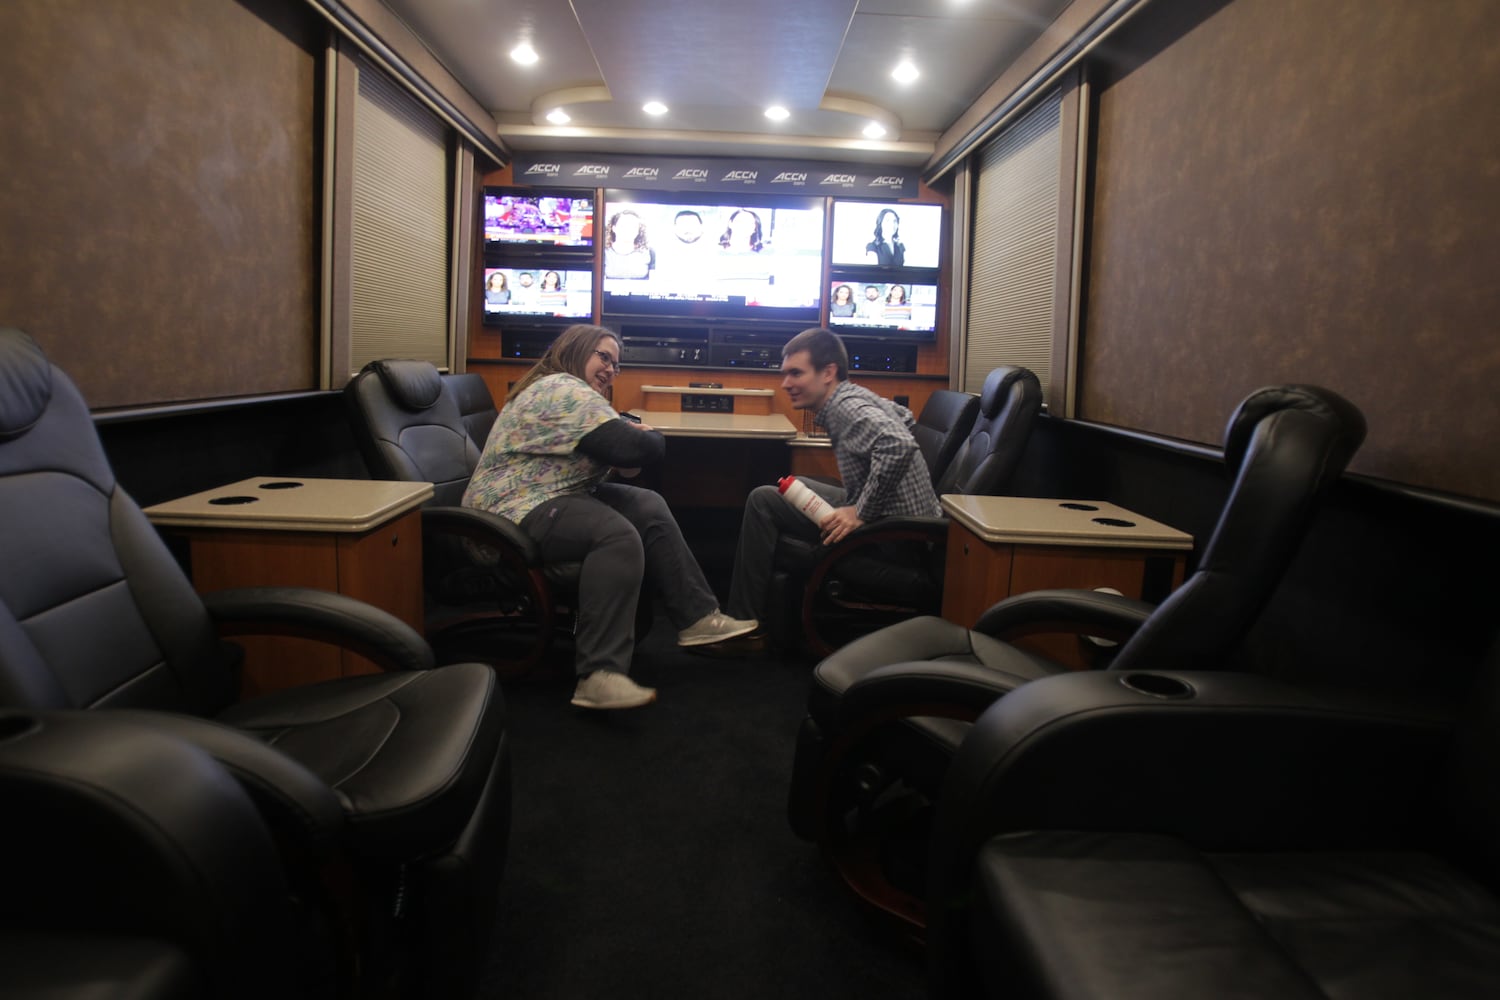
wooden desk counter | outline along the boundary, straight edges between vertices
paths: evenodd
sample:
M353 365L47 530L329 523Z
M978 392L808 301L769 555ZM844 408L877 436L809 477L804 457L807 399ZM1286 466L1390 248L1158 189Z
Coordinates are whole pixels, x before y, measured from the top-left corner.
M1187 555L1193 546L1193 536L1106 502L991 496L945 495L939 498L949 520L942 614L947 619L972 626L989 606L1010 595L1044 589L1085 589L1110 588L1134 599L1159 600L1183 582ZM1058 662L1082 666L1075 636L1031 636L1017 643L1038 650ZM1152 579L1153 567L1165 571ZM1161 593L1146 593L1152 585Z
M664 411L637 409L630 412L669 437L683 437L791 440L797 436L797 430L787 418L780 414L755 414Z
M642 474L641 484L657 489L673 506L711 508L742 508L750 490L760 484L773 484L789 471L787 442L796 437L796 427L782 414L757 415L734 413L686 412L635 409L630 412L669 438L666 462Z
M144 510L151 523L188 539L192 582L200 592L251 586L300 586L339 592L387 610L421 632L423 623L420 505L432 496L432 484L384 481L257 477L160 504ZM346 650L303 639L247 636L235 639L247 651L241 691L247 696L334 677L378 671L374 662Z

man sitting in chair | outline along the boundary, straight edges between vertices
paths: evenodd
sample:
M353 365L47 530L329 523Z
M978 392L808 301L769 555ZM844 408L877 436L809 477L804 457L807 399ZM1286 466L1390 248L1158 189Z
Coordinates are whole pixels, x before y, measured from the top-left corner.
M794 408L813 412L816 422L827 430L842 481L842 487L807 479L799 480L836 509L818 526L785 501L776 486L762 485L752 491L746 503L731 585L729 614L764 621L777 540L788 533L833 546L862 525L886 516L942 516L927 468L911 430L916 420L910 410L848 380L848 355L841 338L827 329L815 328L798 333L783 349L782 384ZM723 644L757 648L765 642L758 632Z

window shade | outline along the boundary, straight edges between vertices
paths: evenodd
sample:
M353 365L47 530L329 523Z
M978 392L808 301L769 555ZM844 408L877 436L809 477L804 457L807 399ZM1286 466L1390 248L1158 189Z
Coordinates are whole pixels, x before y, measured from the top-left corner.
M998 365L1022 365L1036 373L1045 391L1050 384L1055 322L1060 171L1060 126L1061 90L1045 96L1039 105L1004 131L980 153L975 192L963 366L965 391L980 392L986 375Z
M361 62L354 125L351 254L351 369L356 372L368 361L391 357L421 359L449 368L448 331L448 161L445 128L438 119L368 64Z

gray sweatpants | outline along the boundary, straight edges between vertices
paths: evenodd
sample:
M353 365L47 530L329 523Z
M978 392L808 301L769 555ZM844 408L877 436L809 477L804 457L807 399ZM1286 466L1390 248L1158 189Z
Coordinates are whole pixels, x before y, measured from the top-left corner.
M775 486L761 485L751 491L745 506L732 579L728 613L734 618L753 618L765 622L769 587L778 539L786 533L814 541L820 539L820 530L808 518L784 500ZM799 476L800 481L835 506L843 504L846 491L841 487Z
M644 584L662 595L668 617L679 631L716 609L718 603L663 497L651 490L620 483L603 483L591 494L572 494L540 504L521 521L521 527L537 542L545 562L581 562L575 642L575 669L580 676L601 669L628 674L635 644L635 615Z

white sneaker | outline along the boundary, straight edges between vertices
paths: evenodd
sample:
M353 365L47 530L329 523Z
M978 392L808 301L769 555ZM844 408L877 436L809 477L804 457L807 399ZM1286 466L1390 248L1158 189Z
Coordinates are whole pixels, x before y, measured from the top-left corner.
M720 610L716 609L679 633L677 645L686 647L704 645L718 642L746 634L758 628L758 621L754 619L739 620L728 617Z
M657 694L655 689L638 685L625 674L606 670L598 670L579 680L570 703L574 706L597 709L626 709L642 706L655 701Z

